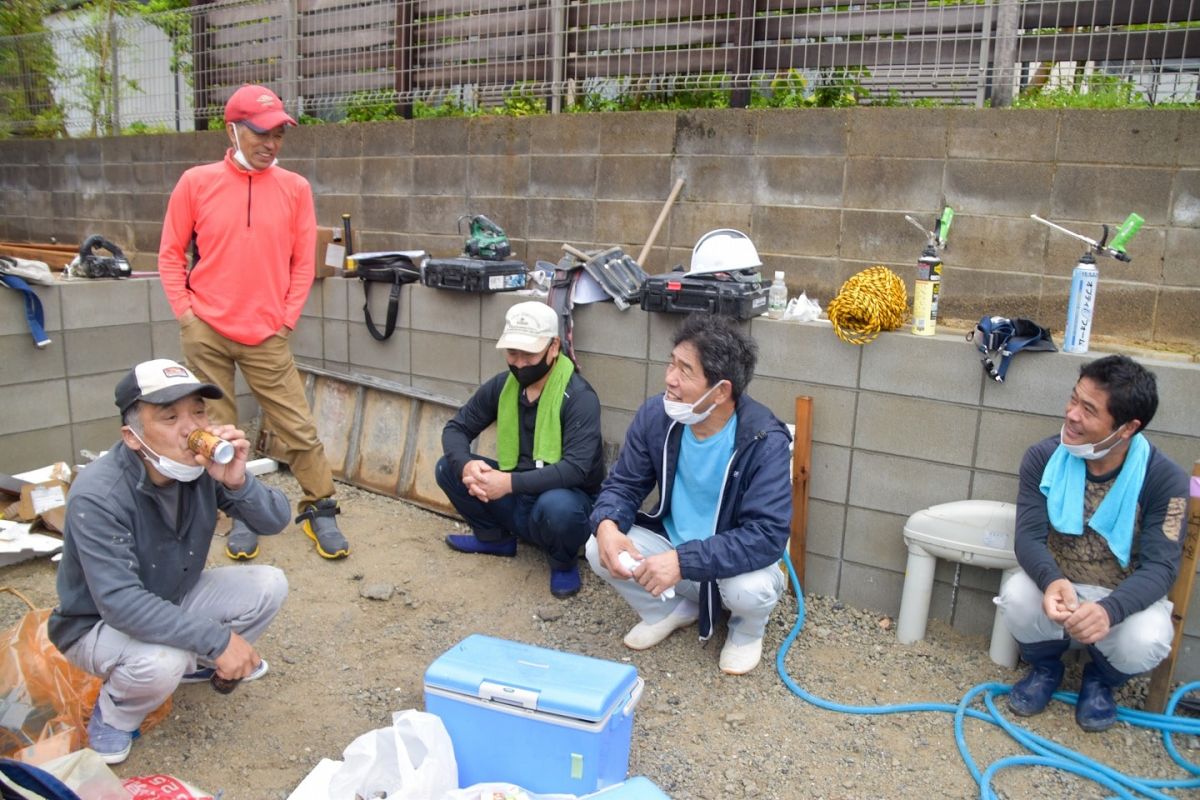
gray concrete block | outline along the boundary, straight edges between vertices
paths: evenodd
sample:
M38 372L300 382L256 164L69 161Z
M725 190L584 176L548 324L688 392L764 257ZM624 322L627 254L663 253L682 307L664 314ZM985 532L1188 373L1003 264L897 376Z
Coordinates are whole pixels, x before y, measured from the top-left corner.
M648 155L610 155L597 159L595 193L596 199L609 199L623 202L642 201L657 201L660 205L665 201L673 186L671 158L669 154L652 154ZM657 212L645 222L643 236L648 233ZM545 157L551 164L559 159Z
M1043 313L1042 294L1045 280L1042 276L1034 274L987 271L971 271L944 265L939 310L938 331L948 331L953 327L963 331L973 330L978 321L984 316L1000 315L1012 318L1023 317L1035 320L1053 330L1053 314ZM956 253L955 260L966 260L966 254ZM1020 362L1024 363L1027 357L1022 355ZM1020 369L1020 364L1012 368Z
M754 192L753 201L757 205L791 205L841 209L846 168L846 160L841 158L780 156L759 156L756 160L759 166L755 171L759 179L753 187Z
M112 193L119 193L124 194L133 183L132 164L104 164L102 168L102 179Z
M1176 287L1200 288L1200 261L1192 257L1200 248L1200 228L1172 228L1166 231L1165 249L1162 266L1162 279L1165 284Z
M859 395L854 433L855 450L864 450L962 466L971 466L976 428L979 411L973 407L864 391Z
M409 229L409 209L411 204L409 198L390 195L378 195L374 196L364 195L362 199L362 212L356 224L358 231L373 230L386 232L385 239L387 243L382 249L403 249L397 245L402 241L410 241L409 237L403 237L397 232ZM368 246L365 239L359 239L358 246L360 250L366 250Z
M512 251L511 259L526 260L526 240L531 236L528 226L529 202L524 197L500 196L482 195L470 198L468 207L471 214L481 213L500 225L510 240ZM466 231L466 220L464 220L464 235L455 238L455 255L461 253Z
M972 486L969 498L957 498L961 499L979 499L1015 503L1018 492L1018 481L1015 475L1004 475L977 470L973 473Z
M759 347L759 358L756 373L762 376L784 378L802 377L813 383L832 386L853 387L858 383L859 361L862 349L836 339L828 322L816 321L801 323L757 324L752 328Z
M775 254L829 257L837 255L840 235L841 211L834 209L773 205L755 205L752 210L751 237L762 258L769 254Z
M568 155L547 155L545 156L532 156L527 159L529 173L528 182L528 191L531 195L539 197L561 197L587 199L594 198L597 194L597 174L599 158L593 155L572 156Z
M1150 424L1149 430L1182 435L1194 436L1198 433L1195 398L1200 397L1200 365L1172 362L1138 356L1138 361L1155 373L1160 402L1156 415Z
M319 318L323 316L323 293L319 291L320 285L315 281L307 296L301 310L301 317L312 317Z
M1192 228L1200 228L1200 170L1196 169L1179 170L1175 175L1172 186L1171 209L1170 219L1172 224Z
M472 196L511 197L521 197L537 193L532 191L530 180L530 157L521 155L472 155L468 161L467 186L468 194ZM506 223L496 220L503 228Z
M761 181L760 166L756 160L744 157L723 155L704 155L690 156L682 155L676 157L673 164L674 173L686 181L677 202L697 203L710 202L748 204L754 202L755 186ZM730 175L738 175L739 179L735 181L730 180ZM723 227L718 224L711 227Z
M496 294L481 296L481 303L479 336L487 346L493 346L502 334L508 310L517 303L529 301L530 298L510 293L496 293Z
M151 327L149 323L66 331L63 336L63 348L66 359L67 375L71 377L124 370L153 357Z
M146 279L148 286L149 310L149 318L151 322L176 322L176 318L168 302L160 281L157 277Z
M258 417L260 413L260 409L255 398L250 394L239 394L237 397L237 404L238 422L239 426L245 426Z
M748 112L757 120L757 134L755 144L755 153L762 155L801 156L843 156L846 151L848 112L839 109L813 108L809 109L765 109Z
M33 431L39 428L51 428L71 422L71 412L67 402L67 380L40 380L22 384L0 385L0 408L8 409L0 421L0 435ZM109 403L112 403L112 390L116 383L115 378L109 386Z
M898 613L903 583L903 575L896 572L846 561L842 563L841 576L837 597L848 605L878 613L894 615Z
M353 220L362 220L362 199L359 191L353 194L317 193L315 197L315 216L318 221L340 222L342 214L350 214Z
M477 355L479 367L477 385L497 374L505 373L509 371L505 352L496 348L493 340L479 340Z
M410 372L410 332L398 327L390 338L382 343L372 338L364 324L360 322L350 324L349 331L349 359L354 371L375 374L371 369L382 370L407 376Z
M441 155L447 153L463 153L467 151L469 119L465 118L446 117L415 120L409 123L413 129L412 152L416 155Z
M550 155L565 154L595 154L600 143L599 115L587 114L557 114L538 119L540 123L530 127L530 152L534 154Z
M955 159L974 161L987 160L1010 161L1054 161L1059 115L1057 111L1007 109L999 114L980 114L976 109L947 109L946 115L948 123L947 153L953 165Z
M53 341L45 348L37 348L28 332L0 335L0 386L29 382L41 381L65 377L66 373L61 334L49 334Z
M67 383L67 393L69 397L70 423L75 424L92 420L112 418L114 411L114 390L117 383L126 373L130 364L123 368L111 372L68 378Z
M631 257L637 258L661 208L661 202L655 201L635 202L622 200L606 201L597 200L594 204L595 221L594 242L586 243L589 247L601 244L621 246ZM666 260L666 249L661 246L668 237L670 222L669 216L656 238L656 244L641 265L649 275L668 271L669 266ZM557 243L552 242L549 251L541 256L555 264L560 256L552 249Z
M943 182L944 162L940 159L890 158L859 157L847 159L844 202L846 208L914 210L930 214L940 212L945 190Z
M411 232L415 237L427 233L451 235L457 243L451 253L461 252L463 237L458 236L456 230L456 219L466 212L463 197L459 196L415 196L410 199L409 221ZM431 245L422 245L433 254L440 253Z
M362 152L363 131L374 124L352 123L341 123L343 124L314 126L313 145L312 155L318 159L361 158Z
M679 113L676 118L674 152L681 156L692 155L750 155L753 151L757 116L736 110L698 109Z
M180 338L180 331L178 323L173 320L151 323L151 349L153 358L168 358L182 363L183 359L182 346Z
M67 463L75 463L81 460L80 452L84 449L96 454L112 448L121 439L120 428L123 422L113 406L113 416L70 425L70 435L72 459Z
M410 322L413 330L447 333L461 336L479 337L480 333L480 294L435 289L415 284L410 288L414 295L411 299L412 315Z
M320 367L323 363L324 354L323 333L323 322L319 318L311 317L302 317L289 337L289 345L294 356L298 359L308 359Z
M816 596L837 597L841 563L836 558L828 558L810 553L806 558L806 574L801 586L806 597Z
M1055 172L1050 211L1051 219L1067 227L1072 226L1063 220L1089 220L1119 225L1134 209L1152 226L1167 223L1173 170L1158 168L1117 167L1105 164L1096 166L1060 164Z
M60 219L73 218L77 215L77 196L74 192L56 191L51 193L50 202L50 211L53 216Z
M602 408L601 421L601 436L606 446L619 447L623 442L627 431L634 415L627 411L608 408Z
M918 232L904 218L904 214L899 211L889 212L846 209L842 213L840 248L839 254L843 258L878 264L899 263L914 263L923 243ZM926 198L925 203L937 202L938 196Z
M676 122L676 113L669 111L639 113L634 123L628 115L608 113L589 114L583 117L596 125L599 135L599 152L603 154L671 154L674 150Z
M636 362L625 359L587 353L577 351L577 360L582 374L592 386L604 407L635 412L645 400L644 372Z
M998 587L994 590L979 590L960 587L953 613L953 628L960 633L981 638L977 645L980 652L986 652L989 646L996 608L992 600Z
M325 319L321 321L322 327L323 361L326 368L338 370L336 365L349 363L349 323L346 321Z
M482 116L471 119L468 129L468 143L467 150L472 156L481 155L528 155L530 148L530 133L532 120L498 116Z
M814 442L811 453L811 475L809 483L810 499L818 499L840 504L846 502L851 478L850 464L852 451L848 448L841 447Z
M980 414L977 449L974 466L977 468L1016 475L1025 452L1030 446L1044 438L1058 433L1062 423L1062 416L1053 417L1040 415L1007 413L983 409Z
M411 334L411 371L414 377L423 376L478 386L480 378L479 345L477 338L414 330Z
M907 560L907 548L903 539L903 529L907 516L886 513L848 506L846 513L844 550L842 556L844 560L893 571L904 572Z
M63 318L67 329L89 328L149 322L149 282L136 280L96 280L66 283L60 286Z
M942 254L946 269L958 269L967 273L971 283L976 283L976 275L983 270L1029 273L1040 273L1042 256L1046 246L1046 228L1029 218L1028 214L1009 217L994 216L984 212L980 214L958 213L958 206L951 202L956 211L950 235L951 247ZM912 228L914 253L919 253L921 245L918 232ZM929 224L933 220L929 218L923 221Z
M411 193L414 189L413 183L414 163L417 159L406 157L382 157L380 158L364 158L359 162L362 171L361 182L361 190L364 194L379 195L401 195Z
M535 199L528 200L528 233L530 237L552 240L559 239L570 242L583 242L594 241L595 211L595 202L588 200L566 199Z
M167 194L147 191L132 194L130 198L130 210L134 219L152 222L161 225L165 215L169 198Z
M1032 212L1044 217L1049 213L1049 199L1054 176L1054 165L1045 163L1008 161L951 161L945 166L945 202L957 211L992 216L1006 215L1027 218ZM952 228L956 242L958 233Z
M813 441L834 445L849 446L853 437L856 394L851 390L798 381L759 377L754 380L749 389L749 395L772 410L780 420L788 424L795 424L796 397L807 396L812 399L812 433Z
M326 157L316 159L314 179L312 181L312 189L315 195L330 194L357 194L363 191L363 175L365 171L365 164L361 158L336 158Z
M457 405L462 405L467 401L478 387L478 384L457 382L436 377L414 374L411 379L414 388L434 393L450 400Z
M1194 288L1184 289L1173 289L1164 287L1158 292L1159 298L1154 333L1156 340L1161 342L1194 343L1196 330L1195 321L1195 310L1200 301L1200 291Z
M362 289L358 280L335 277L331 277L315 283L312 292L321 294L322 300L323 319L345 320L350 318L350 301L349 296L352 289L355 293L354 302L359 307L355 310L361 314L361 305Z
M846 515L846 509L844 505L818 500L810 500L806 532L806 553L838 559L842 557Z
M989 380L983 381L983 405L990 409L1000 409L1045 415L1052 418L1061 418L1081 364L1094 359L1095 355L1078 355L1061 353L1025 353L1015 356L1010 368L1008 380L1002 384Z
M847 155L858 156L916 158L944 158L947 135L948 117L946 109L871 108L859 109L848 115L848 134Z
M868 390L903 395L917 398L969 404L978 403L983 375L978 360L978 351L964 342L960 335L940 333L930 336L915 336L903 328L896 332L885 332L869 345L862 348L861 388Z
M1186 637L1181 641L1180 650L1177 658L1174 676L1175 680L1189 682L1197 680L1200 676L1200 638L1194 637Z
M704 233L717 228L732 228L745 232L750 232L752 206L748 204L728 204L690 201L682 204L677 203L671 213L669 229L660 234L658 243L673 248L668 254L668 263L673 265L679 263L687 265L690 261L690 253L696 242ZM679 248L680 252L676 252L674 248Z
M1062 109L1059 129L1057 158L1060 163L1109 164L1161 166L1174 166L1177 162L1177 140L1180 116L1176 114L1142 114L1126 110L1105 111L1093 109Z
M854 506L908 516L916 511L947 500L967 498L971 472L967 469L908 458L855 451L849 489L849 503Z
M399 372L379 367L356 365L352 365L351 371L354 373L378 378L398 384L402 386L412 386L412 376L406 372Z
M463 196L467 191L467 175L468 159L459 155L432 155L412 158L412 193L419 195L440 195Z
M577 350L626 358L632 360L648 359L649 329L649 315L634 306L622 311L612 301L576 306L572 315L574 326L573 342Z
M361 152L364 159L373 158L388 158L398 161L405 160L413 153L414 132L417 126L411 121L388 121L380 123L373 123L361 126Z
M19 473L39 468L60 461L74 463L74 458L69 428L65 424L54 427L42 428L23 432L0 435L0 470L10 474Z

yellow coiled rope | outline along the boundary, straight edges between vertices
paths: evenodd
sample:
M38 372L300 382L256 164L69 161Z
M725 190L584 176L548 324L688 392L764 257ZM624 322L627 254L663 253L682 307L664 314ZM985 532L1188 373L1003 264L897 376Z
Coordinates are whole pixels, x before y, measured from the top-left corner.
M828 306L827 313L838 337L847 343L863 345L873 341L881 331L897 329L904 324L908 316L906 287L904 281L889 268L882 266L873 266L854 275L841 286L837 295Z

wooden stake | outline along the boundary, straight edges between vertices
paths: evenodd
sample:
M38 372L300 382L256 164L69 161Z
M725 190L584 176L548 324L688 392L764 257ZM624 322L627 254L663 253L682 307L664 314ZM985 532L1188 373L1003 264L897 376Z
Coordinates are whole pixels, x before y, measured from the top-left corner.
M660 230L684 183L684 178L678 178L675 183L654 224L649 235L638 256L637 263L644 268L645 261Z
M789 555L802 589L805 582L806 542L809 490L809 481L811 473L812 419L812 397L798 396L795 401L795 432L792 455L792 516L790 528Z

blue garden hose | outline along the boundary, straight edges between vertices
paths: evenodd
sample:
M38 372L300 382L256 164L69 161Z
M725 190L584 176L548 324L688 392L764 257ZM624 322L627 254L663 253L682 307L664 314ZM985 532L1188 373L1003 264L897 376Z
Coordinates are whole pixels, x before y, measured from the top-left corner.
M981 800L993 800L997 797L991 787L992 778L1002 770L1023 765L1054 769L1077 775L1115 792L1117 797L1133 800L1142 797L1158 800L1176 800L1173 796L1159 791L1200 788L1200 777L1177 780L1131 777L1055 742L1039 736L1011 723L1001 715L993 699L1010 691L1011 686L993 682L979 684L966 693L957 704L921 703L869 706L851 706L830 701L811 694L792 679L785 668L786 655L802 629L805 619L805 606L802 591L791 561L785 551L784 559L797 600L797 614L795 624L780 646L776 658L777 672L788 689L805 701L822 709L843 713L874 715L920 712L941 712L954 714L955 742L968 770L979 787ZM1176 732L1200 736L1200 720L1175 717L1173 713L1181 698L1200 689L1200 681L1181 686L1171 697L1163 714L1118 707L1118 718L1131 725L1161 731L1165 749L1172 760L1190 775L1200 776L1200 766L1185 760L1175 747L1172 737ZM967 717L999 727L1033 754L1005 757L994 762L981 772L972 757L966 742L963 725ZM1054 698L1073 705L1078 697L1073 692L1055 692ZM970 707L979 695L987 709L987 713Z

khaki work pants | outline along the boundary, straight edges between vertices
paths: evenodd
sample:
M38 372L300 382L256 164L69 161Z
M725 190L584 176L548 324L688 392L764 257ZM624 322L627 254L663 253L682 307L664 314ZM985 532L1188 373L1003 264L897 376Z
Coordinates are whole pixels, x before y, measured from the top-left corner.
M237 424L234 371L238 367L272 428L281 438L289 466L303 490L302 509L320 499L331 497L335 491L331 470L304 392L304 388L286 338L277 334L256 345L245 345L224 337L198 317L181 327L182 349L189 366L200 380L217 385L226 394L222 400L209 401L209 417L218 424Z

